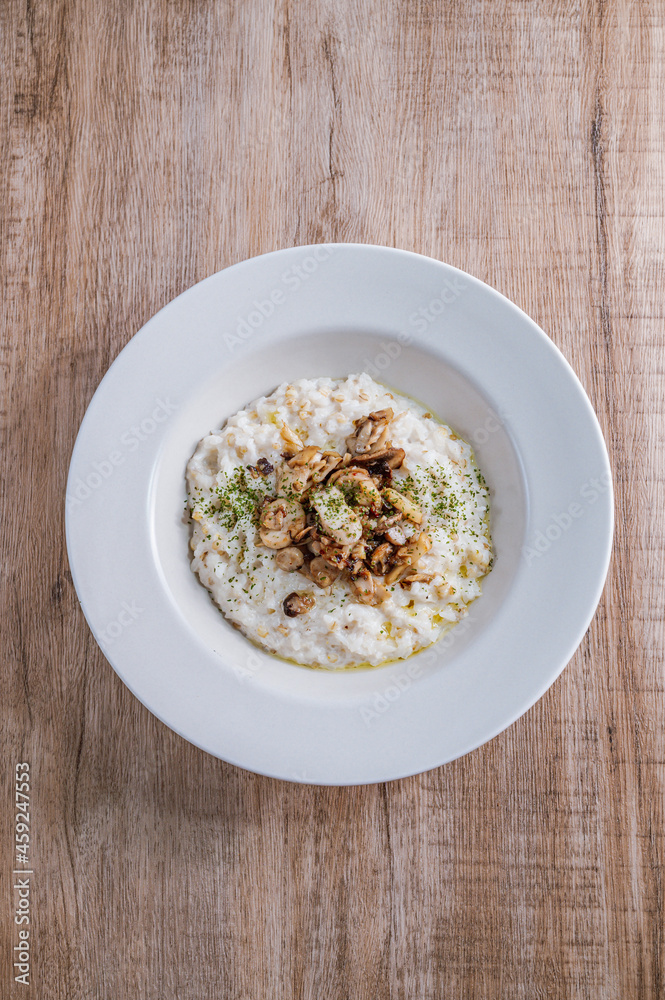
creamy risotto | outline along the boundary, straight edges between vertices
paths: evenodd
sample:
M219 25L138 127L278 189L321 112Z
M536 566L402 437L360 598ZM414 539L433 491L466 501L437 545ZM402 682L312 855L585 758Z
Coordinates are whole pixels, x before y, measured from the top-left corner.
M226 617L250 639L270 651L303 664L334 669L404 658L435 641L466 614L469 604L478 596L492 560L487 489L469 445L411 400L395 394L363 373L340 379L303 379L282 385L229 418L224 427L203 437L187 467L188 503L192 524L192 568Z

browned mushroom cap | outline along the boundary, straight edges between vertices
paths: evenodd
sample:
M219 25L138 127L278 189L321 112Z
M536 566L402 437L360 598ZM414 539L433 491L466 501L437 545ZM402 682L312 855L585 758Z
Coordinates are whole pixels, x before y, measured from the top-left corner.
M385 462L390 469L395 469L401 466L405 457L405 453L403 449L399 448L383 448L375 452L374 450L362 455L356 455L353 460L355 465L373 465L374 463ZM370 467L369 471L372 471Z
M275 471L273 466L266 458L262 457L257 460L257 469L264 477Z
M315 599L305 592L292 592L283 600L283 607L285 614L289 617L295 617L308 612L315 606Z
M384 542L377 547L372 553L369 560L369 565L372 572L379 576L385 576L391 565L393 556L395 551L392 545L388 542Z
M380 488L385 487L390 485L392 481L392 468L383 460L367 462L364 467L365 467L375 483Z
M280 550L276 553L275 560L277 567L285 571L294 571L300 568L304 562L304 556L301 550L294 546L290 546Z
M311 578L319 587L324 588L330 587L339 574L337 570L332 569L320 556L313 558L309 564L308 571Z

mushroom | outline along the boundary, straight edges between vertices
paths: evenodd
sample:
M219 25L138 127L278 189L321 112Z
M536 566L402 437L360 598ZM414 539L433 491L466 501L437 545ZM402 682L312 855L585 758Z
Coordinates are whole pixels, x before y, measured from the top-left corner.
M395 549L389 542L384 542L377 547L372 553L369 560L370 569L378 576L385 576L391 565Z
M256 466L261 475L266 476L270 474L275 470L273 466L266 458L262 457L258 459Z
M389 486L392 481L392 470L386 461L381 459L377 461L366 462L364 466L371 476L377 487L382 487Z
M314 446L307 446L292 456L280 470L278 476L278 487L281 493L301 495L313 484L318 484L343 460L337 452L328 451L324 453Z
M324 588L330 587L337 578L339 572L331 568L322 557L318 556L313 559L309 564L308 571L311 578L319 587Z
M339 571L343 569L348 565L349 551L349 546L339 544L329 537L325 535L321 535L317 533L308 543L308 548L311 553L316 556L320 556L329 567Z
M383 444L390 420L392 420L394 415L393 410L388 408L383 410L375 411L364 417L354 421L355 432L346 439L346 447L352 456L367 454L374 444L378 447Z
M400 581L400 586L405 589L410 589L412 584L418 582L430 584L435 577L435 574L417 572L415 573L410 573L402 578Z
M423 516L419 507L408 497L394 489L388 487L383 490L383 495L388 502L407 518L417 524L422 522Z
M275 563L277 567L285 571L290 572L294 571L302 567L304 563L304 556L302 551L295 546L289 546L278 551L275 557Z
M412 567L406 564L400 563L395 563L384 578L384 583L389 586L399 581L401 577L405 576L407 573L411 572Z
M315 526L313 523L308 525L301 531L296 534L294 538L294 543L299 544L303 543L307 540L307 536L315 530Z
M384 537L391 543L396 546L403 546L407 541L407 537L401 525L399 524L392 524L384 533Z
M310 485L311 479L310 471L305 467L300 467L292 468L288 464L281 466L278 471L277 478L277 488L280 494L289 496L300 497L306 492Z
M421 532L418 537L397 549L395 556L396 562L414 567L418 565L420 558L430 550L432 546L431 537L425 532Z
M303 449L303 445L300 439L285 422L281 422L280 428L280 435L285 444L284 452L289 456L293 456Z
M306 516L303 508L298 502L282 497L266 502L260 512L259 525L259 534L262 543L268 547L276 549L282 549L290 546L295 537L302 531L306 524Z
M316 446L309 445L302 449L288 460L287 464L291 467L302 466L308 466L319 461L322 454Z
M386 529L402 521L402 513L396 513L381 517L377 522L376 529L378 533L385 532Z
M353 461L357 464L369 465L371 473L371 465L385 462L389 470L399 468L402 464L405 457L404 449L390 448L384 448L378 451L373 450L366 454L362 455L356 455Z
M313 482L317 484L324 481L328 476L343 460L341 455L334 451L325 451L321 453L321 462L322 468L315 472L313 476Z
M358 573L364 568L364 564L367 554L367 544L365 539L361 538L350 550L348 558L348 563L351 575Z
M313 446L309 446L300 450L287 461L278 471L277 484L279 492L286 495L293 494L299 496L305 492L311 483L313 472L321 456L319 450Z
M314 607L315 603L314 598L305 592L292 592L283 600L283 607L285 614L289 617L295 617L308 612Z
M400 547L394 555L394 565L385 577L385 584L391 584L412 573L417 566L421 557L431 549L432 543L429 535L425 532L421 532L418 538Z
M350 558L364 560L367 556L367 540L365 537L361 537L351 548L350 553Z
M383 602L388 596L388 591L381 585L376 583L370 572L367 568L363 568L359 573L353 575L351 578L352 585L360 602L364 604L375 606Z

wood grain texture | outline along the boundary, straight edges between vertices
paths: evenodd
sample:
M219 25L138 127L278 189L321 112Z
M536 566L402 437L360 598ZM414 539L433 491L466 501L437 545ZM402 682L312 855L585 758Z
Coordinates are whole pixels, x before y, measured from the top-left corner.
M394 1000L580 998L638 1000L665 997L664 860L665 333L662 294L665 259L665 6L636 0L586 2L331 0L85 2L81 0L8 0L0 6L0 248L2 275L2 730L3 770L0 995L15 998ZM574 366L597 410L610 450L618 496L615 549L605 594L583 643L559 681L522 719L488 745L442 769L382 786L342 789L297 786L253 775L206 756L163 727L125 689L95 645L78 607L65 552L63 498L69 455L86 406L110 362L147 318L183 289L226 265L279 247L333 240L388 244L432 255L471 272L512 298L544 328ZM34 785L33 982L12 987L11 785L15 760L31 761Z

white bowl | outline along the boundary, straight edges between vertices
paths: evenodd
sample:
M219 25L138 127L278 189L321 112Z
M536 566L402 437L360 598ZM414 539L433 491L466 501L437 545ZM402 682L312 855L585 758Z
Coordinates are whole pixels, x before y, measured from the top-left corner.
M106 657L137 697L171 728L212 754L257 772L292 780L325 784L352 784L388 780L432 768L474 749L509 725L545 692L569 660L588 626L602 591L611 549L613 506L609 460L596 418L576 375L544 333L516 306L473 277L432 259L389 248L344 244L293 248L254 258L215 274L178 297L146 324L119 355L91 401L74 448L67 488L67 543L73 577L86 618ZM199 439L252 399L293 378L344 375L361 370L419 400L472 444L492 494L491 522L496 562L467 618L435 645L406 660L368 670L329 672L302 668L258 650L224 619L190 569L187 526L183 520L185 465Z

